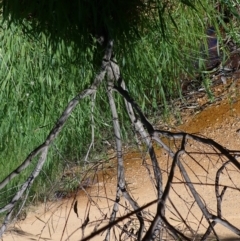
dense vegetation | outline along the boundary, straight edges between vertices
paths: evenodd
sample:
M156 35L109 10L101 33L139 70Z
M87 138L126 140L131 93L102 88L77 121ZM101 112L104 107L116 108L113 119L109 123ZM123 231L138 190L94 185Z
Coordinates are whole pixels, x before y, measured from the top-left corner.
M68 1L23 1L2 1L2 6L0 38L0 96L1 100L0 111L0 140L1 180L10 172L17 167L31 150L42 142L68 102L74 95L89 85L99 68L104 46L99 44L97 40L102 34L106 39L110 35L115 41L115 55L122 69L122 74L127 83L130 92L140 104L144 111L151 115L161 106L162 115L168 112L168 100L181 95L180 76L190 76L194 74L193 62L197 60L199 47L204 40L207 27L214 26L220 36L220 30L224 28L225 33L235 39L239 39L235 14L238 1L213 1L209 0L197 1L180 1L172 3L168 1L128 1L126 6L119 1L103 1L99 11L98 1L72 1L74 5L66 5ZM32 189L30 195L32 201L42 199L49 188L54 186L53 181L67 165L82 164L85 155L91 140L91 99L86 99L79 105L51 150L47 164ZM102 90L106 88L103 84L96 96L94 118L95 122L95 151L96 157L90 156L93 161L100 156L100 152L104 146L102 140L112 141L109 130L112 122L105 94ZM24 175L12 181L1 194L1 206L6 202L31 170L26 170ZM124 119L125 113L122 109L123 103L119 99L118 108L121 123L124 127L123 136L127 139L127 131L131 128ZM224 22L224 9L233 14L229 23ZM215 7L221 4L224 8ZM125 17L126 9L130 9Z

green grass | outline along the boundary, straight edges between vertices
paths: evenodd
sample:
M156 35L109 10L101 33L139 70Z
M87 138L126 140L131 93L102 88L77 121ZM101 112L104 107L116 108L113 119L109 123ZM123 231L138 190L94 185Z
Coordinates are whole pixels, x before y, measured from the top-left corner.
M0 180L16 168L36 146L42 143L68 103L78 92L89 86L99 68L103 52L89 32L92 27L81 29L82 19L66 19L66 14L59 14L49 27L53 12L42 12L40 17L29 17L28 13L33 13L34 6L30 5L22 12L18 12L18 1L11 1L15 7L10 4L4 13L4 21L1 25L0 34L0 150ZM179 77L183 74L194 75L192 56L196 56L201 42L205 35L206 26L217 26L216 13L214 9L215 1L205 0L195 2L195 8L190 8L180 2L165 6L165 2L157 1L161 5L159 11L149 10L137 16L139 21L130 26L125 26L126 22L116 26L108 19L103 19L111 30L111 34L115 39L115 53L130 92L145 112L150 115L159 114L159 106L165 106L161 111L161 115L168 115L168 100L181 95ZM29 196L33 199L41 199L67 164L81 164L91 140L90 98L86 98L78 105L62 132L54 143L55 148L51 148L46 165L32 188ZM99 154L103 147L102 140L113 140L111 125L112 121L106 95L104 83L97 93L94 116L95 124L95 151L91 158ZM35 162L16 179L0 192L1 206L8 201L33 168ZM123 126L123 136L127 141L131 128L126 120L126 113L123 109L124 105L120 97L116 96L120 121ZM236 20L228 26L230 35L237 39L238 35L234 29ZM72 24L79 20L79 26ZM85 10L79 9L83 15Z

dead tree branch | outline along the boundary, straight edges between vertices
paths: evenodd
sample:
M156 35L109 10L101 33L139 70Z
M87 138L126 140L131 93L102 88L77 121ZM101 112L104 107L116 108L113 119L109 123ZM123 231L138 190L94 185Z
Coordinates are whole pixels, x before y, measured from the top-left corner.
M120 73L119 68L116 62L114 61L113 63L110 59L109 63L109 67L107 71L108 85L108 93L107 91L111 111L112 113L114 133L115 137L116 143L117 163L118 161L117 170L117 187L116 198L113 209L110 219L110 223L114 221L116 217L116 214L118 210L118 207L120 199L120 196L122 193L125 198L130 204L134 210L138 210L139 206L136 201L133 200L133 199L128 192L126 188L124 167L122 149L122 144L120 130L120 126L119 124L117 111L114 99L112 94L113 90L113 84L114 80L118 80ZM137 216L139 223L138 240L140 241L141 239L144 228L144 221L142 217L142 213L138 211ZM109 228L105 239L106 241L110 240L110 227Z
M101 83L105 77L106 69L109 65L108 63L111 57L113 45L113 41L109 41L102 63L102 65L99 74L95 78L92 85L87 89L83 91L70 101L68 105L57 122L54 128L50 132L44 143L39 146L34 151L30 153L23 163L5 178L0 184L0 190L4 187L15 177L20 174L23 170L27 168L32 161L37 155L41 154L36 167L27 180L13 198L9 204L4 207L0 208L0 213L2 212L9 211L2 226L0 230L0 238L5 230L9 221L14 207L27 188L29 188L42 169L43 166L47 157L48 149L51 144L55 139L61 131L64 125L74 109L80 100L96 92L98 87Z

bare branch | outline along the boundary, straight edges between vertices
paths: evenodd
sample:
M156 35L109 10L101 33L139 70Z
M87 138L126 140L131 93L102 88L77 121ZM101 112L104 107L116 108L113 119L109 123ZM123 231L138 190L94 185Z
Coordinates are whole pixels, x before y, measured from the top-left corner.
M116 213L118 209L118 204L120 200L120 193L122 193L126 199L127 199L134 210L138 210L139 206L136 201L134 201L126 189L123 158L122 149L122 145L120 133L120 127L118 119L118 116L114 99L112 94L113 88L113 82L120 74L118 65L115 63L113 64L110 60L110 65L107 73L108 79L108 95L110 107L112 114L114 131L116 142L116 148L118 165L117 172L118 170L117 185L117 190L116 199L110 220L110 223L114 221L116 217ZM140 241L141 239L144 228L144 223L141 212L140 212L136 214L140 224L140 226L138 234L138 240ZM105 240L109 240L110 236L110 229L109 227Z
M0 230L0 237L2 236L8 224L14 207L27 188L30 188L33 182L40 172L41 171L47 157L48 149L50 145L60 132L62 129L65 123L76 106L80 100L96 92L97 88L101 83L104 78L106 72L106 68L111 57L113 44L113 41L109 41L102 63L101 69L99 74L95 78L91 87L83 91L70 101L64 112L63 112L61 116L58 120L54 128L50 132L44 143L37 147L34 151L30 153L23 163L5 178L0 184L0 190L4 187L15 177L20 174L23 170L27 168L32 161L34 157L41 153L38 163L36 167L27 180L21 187L20 189L13 198L9 204L4 207L0 208L0 213L2 212L9 211L2 226Z

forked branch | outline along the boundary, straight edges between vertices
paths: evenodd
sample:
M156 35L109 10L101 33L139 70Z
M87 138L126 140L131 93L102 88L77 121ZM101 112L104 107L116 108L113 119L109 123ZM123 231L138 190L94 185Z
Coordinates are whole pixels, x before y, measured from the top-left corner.
M57 122L54 128L50 132L44 143L39 146L33 151L32 151L20 166L18 167L3 180L0 184L0 190L6 186L12 179L18 175L25 169L29 166L32 161L36 156L41 155L39 159L36 167L24 184L22 185L20 189L12 199L9 204L5 205L4 207L0 208L0 213L8 211L8 213L2 226L0 230L0 237L2 236L10 220L13 209L18 201L26 190L26 189L30 187L42 169L47 157L48 149L51 144L56 138L61 131L64 125L68 119L74 109L81 99L83 99L88 96L96 92L98 87L104 79L106 72L106 68L108 67L110 58L111 58L113 45L113 41L109 41L109 42L104 55L101 68L99 74L97 74L94 80L92 85L87 89L83 91L70 101L68 105Z

